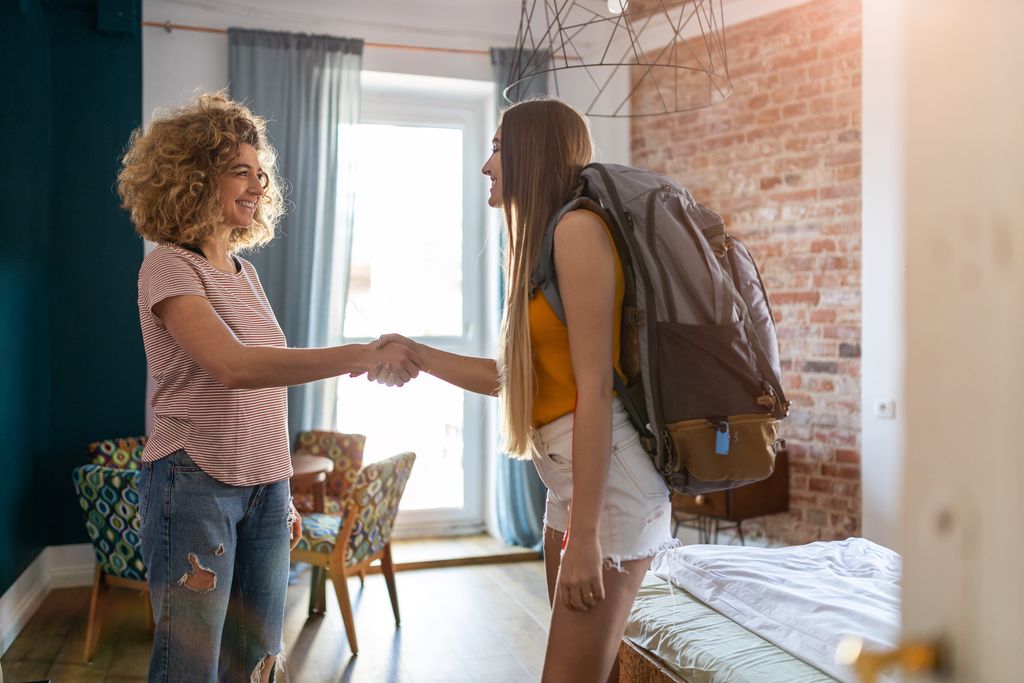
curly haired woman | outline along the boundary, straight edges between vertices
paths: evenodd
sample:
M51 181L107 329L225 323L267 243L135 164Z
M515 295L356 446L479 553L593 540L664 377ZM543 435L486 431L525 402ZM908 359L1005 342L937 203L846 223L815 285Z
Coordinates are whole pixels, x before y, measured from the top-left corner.
M266 139L265 121L220 93L205 95L134 133L119 176L119 193L140 235L158 244L144 259L138 278L138 307L149 370L157 386L153 397L154 427L144 450L139 512L142 517L142 554L147 567L156 628L149 681L273 680L283 668L282 631L290 549L301 535L301 523L289 496L290 459L285 387L341 375L388 370L392 383L401 384L418 374L414 353L403 346L351 345L313 349L289 349L253 266L238 253L271 241L283 204L274 151Z

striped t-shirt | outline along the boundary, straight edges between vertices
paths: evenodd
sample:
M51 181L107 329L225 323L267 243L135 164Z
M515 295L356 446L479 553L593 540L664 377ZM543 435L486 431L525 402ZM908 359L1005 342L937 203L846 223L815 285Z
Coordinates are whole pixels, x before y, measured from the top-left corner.
M286 347L286 341L251 263L238 257L241 268L236 274L220 271L200 255L174 245L161 244L143 260L138 279L138 301L142 334L149 370L157 386L151 402L154 414L153 429L143 451L143 462L153 462L183 448L204 472L224 483L237 486L249 486L286 479L292 475L287 426L287 389L283 387L259 389L229 389L218 382L181 348L151 308L160 301L179 295L203 296L243 345Z

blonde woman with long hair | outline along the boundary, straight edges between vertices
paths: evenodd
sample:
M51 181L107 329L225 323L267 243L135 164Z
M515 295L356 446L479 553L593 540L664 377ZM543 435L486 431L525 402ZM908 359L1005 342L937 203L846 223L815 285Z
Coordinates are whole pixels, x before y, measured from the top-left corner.
M597 214L584 210L569 211L557 225L554 237L555 267L568 325L563 325L541 293L531 291L531 276L538 264L542 239L548 222L572 196L582 169L592 158L592 144L587 120L569 105L551 98L521 102L505 110L493 141L493 152L481 171L492 180L488 205L503 209L508 238L505 266L508 293L501 328L498 359L469 358L431 348L397 335L386 335L381 341L410 345L421 360L422 370L462 388L501 398L503 449L517 457L532 458L548 490L545 515L544 550L549 597L553 608L542 679L547 682L600 683L617 680L617 650L635 595L655 553L674 544L669 528L670 511L668 490L639 443L637 433L614 394L612 368L619 368L619 342L624 284L622 267L607 226Z

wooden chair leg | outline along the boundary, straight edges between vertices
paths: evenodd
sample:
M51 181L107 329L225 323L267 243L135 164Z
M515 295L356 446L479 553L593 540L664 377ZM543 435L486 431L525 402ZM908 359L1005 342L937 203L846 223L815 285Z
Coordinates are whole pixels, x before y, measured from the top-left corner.
M94 571L94 578L90 601L90 605L85 638L85 648L84 655L86 663L90 663L94 655L102 622L102 603L109 589L105 582L100 566L97 564Z
M344 569L335 567L330 570L330 577L334 585L335 591L345 628L351 651L354 655L358 655L358 649L354 621L348 588L347 579Z
M152 604L152 596L147 590L143 595L145 603L148 627L151 634L155 634L155 622Z
M311 565L311 578L310 597L308 611L308 616L312 616L315 614L324 614L326 611L326 588L327 570L323 567L316 565Z
M385 546L381 560L382 572L385 578L395 618L396 627L400 626L400 617L395 578L394 567L391 552L391 545L390 542Z
M358 575L360 580L360 586L362 589L365 585L366 570L365 569L358 571Z

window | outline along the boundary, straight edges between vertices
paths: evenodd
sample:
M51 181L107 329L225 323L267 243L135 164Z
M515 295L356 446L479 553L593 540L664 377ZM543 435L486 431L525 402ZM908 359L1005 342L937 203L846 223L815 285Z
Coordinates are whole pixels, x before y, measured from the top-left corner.
M496 294L497 267L496 239L488 239L486 225L495 221L486 205L487 182L480 170L488 152L493 123L492 83L363 72L362 110L351 148L355 174L354 226L343 334L345 342L366 342L393 331L451 352L470 355L493 355L498 312ZM418 457L401 505L398 532L437 533L483 529L483 495L485 464L494 451L493 406L488 398L469 394L425 374L402 389L383 387L361 379L345 381L339 391L337 410L340 430L367 434L366 462L376 461L404 451L415 451Z

